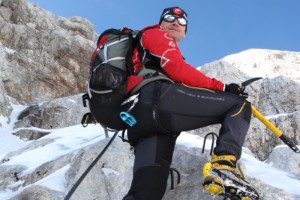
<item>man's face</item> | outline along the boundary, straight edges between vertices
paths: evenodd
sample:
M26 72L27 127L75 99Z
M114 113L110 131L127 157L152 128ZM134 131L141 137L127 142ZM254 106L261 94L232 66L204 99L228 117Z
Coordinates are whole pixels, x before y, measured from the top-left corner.
M186 27L179 24L177 18L176 20L172 22L168 22L163 20L161 23L161 27L164 28L162 29L168 31L169 33L177 43L183 38L186 36L185 31Z

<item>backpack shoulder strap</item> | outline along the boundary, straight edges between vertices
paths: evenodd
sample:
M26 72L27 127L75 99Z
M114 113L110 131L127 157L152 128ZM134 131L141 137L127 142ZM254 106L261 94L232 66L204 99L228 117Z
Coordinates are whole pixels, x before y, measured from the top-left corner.
M144 64L144 59L145 61L146 55L148 55L149 54L146 49L143 48L141 44L141 40L143 33L147 30L157 27L157 25L151 25L153 26L148 26L140 30L136 37L136 47L138 52L139 58L142 64ZM143 67L141 66L139 70L136 72L139 73L142 69Z
M141 62L145 68L150 69L153 71L156 71L162 74L166 74L165 73L162 69L159 69L155 67L152 66L155 66L151 64L156 58L156 57L150 54L148 50L143 48L141 43L142 35L145 31L150 29L157 28L157 25L151 25L153 26L144 27L146 28L142 29L140 34L139 35L139 41L137 45L137 48L139 56ZM140 67L140 68L137 73L139 73L143 68L144 67Z

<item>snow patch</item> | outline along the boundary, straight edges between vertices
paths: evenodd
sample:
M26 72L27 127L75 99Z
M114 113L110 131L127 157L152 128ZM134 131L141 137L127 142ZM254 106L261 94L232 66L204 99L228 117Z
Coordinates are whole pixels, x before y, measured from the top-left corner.
M49 188L53 190L58 191L65 193L66 191L66 183L67 185L65 178L65 174L68 170L70 168L70 164L67 165L53 173L46 177L35 183L35 185L40 185Z
M16 136L12 135L12 134L14 130L14 124L17 120L17 118L19 114L22 110L26 108L26 106L19 105L13 104L11 103L12 112L9 118L2 115L0 115L0 125L1 123L0 130L0 155L0 159L1 159L9 152L11 152L19 149L26 146L29 143L20 139Z
M102 170L106 177L109 178L112 176L119 176L120 173L119 172L114 170L110 168L102 168Z
M14 54L18 51L5 47L5 52L9 54Z

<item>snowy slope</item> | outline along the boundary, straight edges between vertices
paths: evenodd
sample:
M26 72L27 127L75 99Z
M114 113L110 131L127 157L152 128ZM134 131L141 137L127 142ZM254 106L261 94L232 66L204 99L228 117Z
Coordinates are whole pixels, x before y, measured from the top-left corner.
M9 120L7 117L3 117L3 115L0 115L0 124L3 126L0 126L0 159L4 156L9 152L16 150L23 147L27 145L27 143L12 135L14 123L17 121L17 117L20 111L21 112L24 108L25 110L26 106L17 105L13 105L12 103L13 110Z
M300 81L300 52L280 51L276 50L258 49L251 49L235 54L229 55L220 60L230 63L233 66L239 69L243 72L253 77L260 76L266 78L273 78L277 76L282 75L290 78L296 81Z
M42 138L45 139L52 139L55 141L42 147L24 152L14 157L8 162L3 163L2 165L21 165L27 168L24 173L29 173L39 166L58 157L78 150L84 147L97 142L105 138L105 136L100 126L95 125L91 125L84 129L80 124L76 126L54 130L48 135ZM260 179L265 183L272 186L286 191L291 194L295 194L300 195L299 184L300 186L300 180L295 177L291 174L284 172L254 158L249 150L244 148L241 160L246 168L245 174L250 177L255 177L256 179ZM64 177L65 172L67 171L69 166L66 166L35 183L37 185L41 185L64 193L67 192L65 187L66 183ZM26 143L18 140L15 136L12 141L11 131L13 122L1 128L1 138L0 143L2 156L14 149L22 148ZM184 132L178 139L177 143L188 147L201 148L203 143L203 138L201 137ZM7 199L18 194L31 185L26 187L22 187L17 191L13 192L8 188L4 190L0 191L0 199ZM19 110L19 106L15 106L15 111ZM4 144L10 143L9 147ZM207 145L209 149L210 144ZM22 184L21 182L16 184Z
M23 152L13 157L7 162L1 164L2 166L17 165L23 165L26 169L24 173L29 173L43 164L53 160L60 156L72 153L92 144L104 139L105 137L101 127L91 125L84 129L80 125L54 130L44 130L52 133L40 139L50 139L54 141L42 147ZM284 75L300 82L300 53L296 52L285 52L270 50L256 50L252 49L240 53L228 56L221 59L240 69L251 76L262 76L271 78L280 75ZM300 196L300 179L294 175L275 168L270 164L257 160L249 150L244 148L241 160L245 167L245 174L249 177L259 179L266 184L285 191L290 194L295 194ZM20 149L31 143L31 141L22 141L11 134L17 130L13 130L14 123L17 121L17 116L26 106L10 104L13 109L10 119L0 115L0 122L2 126L0 126L0 159L2 160L7 153ZM33 184L44 186L54 190L66 193L66 182L64 175L70 166L68 165ZM177 142L179 145L183 145L187 147L201 148L203 143L203 138L198 136L187 133L182 133ZM12 191L8 186L5 190L0 190L0 199L7 199L18 194L31 185L25 187L21 187L16 191ZM265 116L268 118L277 118L285 113L275 116ZM21 181L14 184L22 185ZM280 63L277 58L282 58ZM205 145L209 148L210 145Z

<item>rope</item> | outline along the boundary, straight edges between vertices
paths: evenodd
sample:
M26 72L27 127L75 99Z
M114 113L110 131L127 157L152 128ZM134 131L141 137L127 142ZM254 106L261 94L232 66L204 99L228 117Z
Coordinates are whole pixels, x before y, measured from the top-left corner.
M85 171L80 177L70 190L67 194L65 198L63 199L65 200L69 200L74 192L75 192L78 187L83 180L90 171L102 156L113 141L117 135L118 134L118 130L113 136L108 143L101 152L96 158Z

